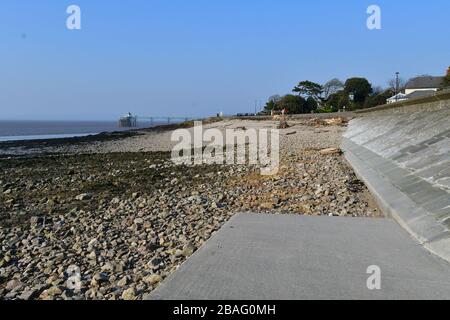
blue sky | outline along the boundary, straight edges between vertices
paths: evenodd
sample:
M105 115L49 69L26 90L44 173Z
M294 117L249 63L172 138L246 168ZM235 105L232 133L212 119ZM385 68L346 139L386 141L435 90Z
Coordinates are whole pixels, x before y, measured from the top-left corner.
M442 75L450 64L450 49L448 19L449 0L411 1L350 0L344 1L318 0L313 1L287 0L132 0L125 1L85 0L1 0L0 8L0 119L114 119L128 111L145 116L205 116L222 111L227 114L253 111L255 100L265 101L271 95L288 93L297 82L306 79L322 83L334 77L344 80L353 76L365 76L376 86L386 86L386 82L398 70L405 79L420 74ZM369 31L366 27L366 8L372 4L380 5L382 12L382 30ZM82 30L67 30L66 25L66 8L72 4L80 5L82 12Z

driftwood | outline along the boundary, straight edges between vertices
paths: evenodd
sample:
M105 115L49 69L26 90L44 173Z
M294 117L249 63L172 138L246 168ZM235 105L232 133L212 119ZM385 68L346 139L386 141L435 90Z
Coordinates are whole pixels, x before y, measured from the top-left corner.
M288 123L287 124L286 115L281 115L280 118L280 122L278 126L278 129L286 129L290 127Z
M321 149L320 154L325 155L331 155L335 154L338 155L342 154L342 153L341 149L337 148L327 148L322 150Z

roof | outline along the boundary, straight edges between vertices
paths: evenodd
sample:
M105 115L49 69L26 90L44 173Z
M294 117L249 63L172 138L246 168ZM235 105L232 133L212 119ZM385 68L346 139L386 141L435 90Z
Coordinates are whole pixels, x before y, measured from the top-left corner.
M416 98L429 96L432 95L436 93L436 91L432 90L424 90L420 91L416 91L412 93L407 95L403 93L400 93L386 100L389 101L399 101L403 100L412 99Z
M405 99L406 99L410 96L407 96L407 95L403 93L398 93L400 94L395 95L392 97L386 100L391 101Z
M423 76L419 77L414 78L407 82L406 87L406 89L415 89L434 88L440 88L442 85L444 78L444 77Z
M437 92L433 90L425 90L423 91L416 91L408 95L407 96L408 99L419 98L419 97L423 97L435 94Z

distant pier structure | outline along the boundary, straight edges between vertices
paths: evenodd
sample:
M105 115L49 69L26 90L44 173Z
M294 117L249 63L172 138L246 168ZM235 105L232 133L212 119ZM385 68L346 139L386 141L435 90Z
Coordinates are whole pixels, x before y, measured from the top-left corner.
M132 115L133 114L129 113L128 114L120 118L118 122L118 126L122 128L124 127L127 128L132 128L137 127L137 117Z
M155 124L161 124L165 123L169 124L173 123L177 123L194 119L189 117L153 117L135 116L129 113L118 120L118 126L122 128L135 128L139 126L139 124L143 125L143 123L149 124L151 127Z

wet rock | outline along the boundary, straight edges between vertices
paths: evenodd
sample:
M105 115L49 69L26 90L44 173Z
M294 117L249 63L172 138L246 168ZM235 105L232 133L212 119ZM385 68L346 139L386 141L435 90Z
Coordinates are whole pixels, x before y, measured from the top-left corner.
M160 282L162 280L161 276L160 276L156 274L152 274L152 275L147 276L143 278L143 282L149 285L153 285Z
M75 197L75 200L82 201L84 201L92 199L92 194L88 193L84 193L82 194L81 194Z
M159 267L161 264L162 266L163 261L159 258L155 258L153 259L149 262L149 266L154 267L152 268Z
M125 276L123 277L117 282L117 286L120 287L124 287L128 285L130 281L130 277L129 276Z
M44 300L52 300L57 297L61 295L63 291L61 287L57 286L54 286L50 288L43 291L39 297L39 299Z
M103 273L96 273L92 278L91 282L91 286L96 286L100 285L109 281L108 275L107 274L102 272Z
M97 255L95 251L91 251L87 256L87 258L91 260L95 260L97 259Z
M135 300L136 298L136 293L134 288L132 287L123 292L121 297L122 297L123 300Z
M19 300L31 300L36 299L39 295L39 291L36 289L30 289L32 290L27 290L22 292L18 297Z
M115 270L115 266L112 263L108 262L106 263L101 267L101 271L104 272L113 272Z
M10 281L9 281L6 286L6 290L11 291L17 291L24 287L24 283L23 283L20 281L15 279Z
M186 257L187 257L191 256L196 249L196 247L191 243L187 243L189 244L186 244L183 248L182 254Z

